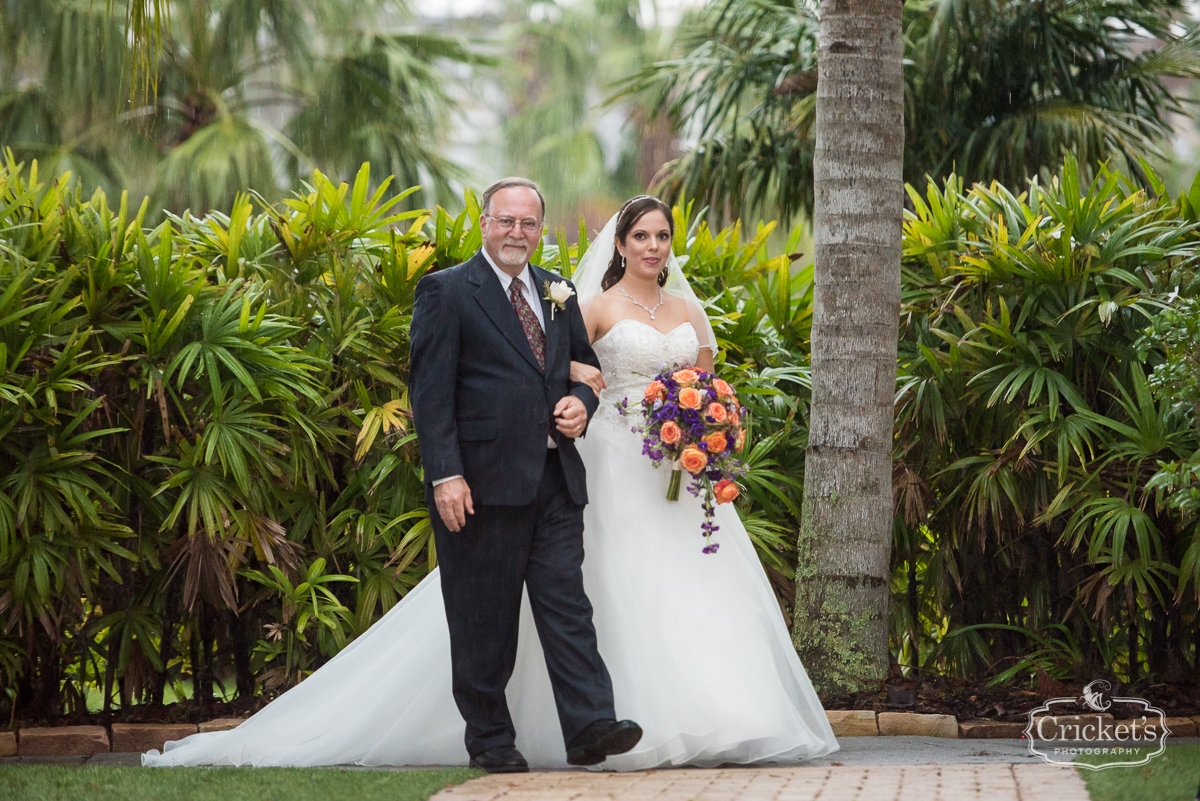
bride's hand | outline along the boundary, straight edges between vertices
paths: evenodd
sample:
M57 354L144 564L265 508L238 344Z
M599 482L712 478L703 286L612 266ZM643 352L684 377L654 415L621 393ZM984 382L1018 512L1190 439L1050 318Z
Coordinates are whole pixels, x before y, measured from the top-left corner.
M599 396L602 390L606 388L607 384L600 370L590 365L572 360L570 366L570 381L584 383L593 389L594 393Z

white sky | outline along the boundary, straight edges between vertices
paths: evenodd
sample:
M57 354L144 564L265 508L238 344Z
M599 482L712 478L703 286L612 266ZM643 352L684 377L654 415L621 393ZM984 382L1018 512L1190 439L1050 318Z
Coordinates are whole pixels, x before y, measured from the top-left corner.
M433 17L469 17L495 7L495 0L416 0L413 4L414 10L420 15ZM649 23L653 18L653 9L657 7L660 24L666 27L674 27L686 9L702 5L704 0L658 0L653 4L644 0L644 17Z

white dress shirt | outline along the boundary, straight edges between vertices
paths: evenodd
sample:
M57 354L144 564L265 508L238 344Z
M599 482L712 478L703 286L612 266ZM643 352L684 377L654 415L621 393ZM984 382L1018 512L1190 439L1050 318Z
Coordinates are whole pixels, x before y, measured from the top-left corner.
M540 295L535 291L533 277L527 263L515 278L500 268L485 249L481 248L483 256L496 275L500 282L505 295L511 301L511 287L514 280L519 281L524 295L535 315L541 328L545 333L545 324ZM434 481L433 486L461 477L461 475L455 475ZM547 436L547 448L558 448L552 436Z
M523 292L537 319L540 326L545 333L545 324L540 295L535 291L533 277L528 265L524 265L521 272L515 278L500 268L492 259L485 248L480 251L500 281L506 297L511 298L511 285L514 280L520 281Z

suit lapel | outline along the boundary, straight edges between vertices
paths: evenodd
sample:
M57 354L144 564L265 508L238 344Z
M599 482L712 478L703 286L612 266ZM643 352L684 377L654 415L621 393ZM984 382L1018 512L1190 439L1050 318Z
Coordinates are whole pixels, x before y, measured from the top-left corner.
M548 376L556 355L560 329L564 313L556 309L546 298L544 289L546 280L553 281L557 277L530 264L531 274L534 280L535 289L540 300L545 333L546 344L545 363Z
M511 302L504 292L499 279L480 251L473 259L469 272L469 281L478 287L473 296L494 324L504 336L530 364L536 370L542 372Z

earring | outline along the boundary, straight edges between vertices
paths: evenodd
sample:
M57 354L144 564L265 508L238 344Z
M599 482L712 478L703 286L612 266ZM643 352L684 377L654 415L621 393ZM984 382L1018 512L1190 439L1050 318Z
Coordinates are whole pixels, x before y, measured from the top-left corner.
M626 261L624 256L622 254L621 263L621 267L622 271L624 271L626 267Z

